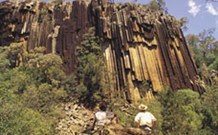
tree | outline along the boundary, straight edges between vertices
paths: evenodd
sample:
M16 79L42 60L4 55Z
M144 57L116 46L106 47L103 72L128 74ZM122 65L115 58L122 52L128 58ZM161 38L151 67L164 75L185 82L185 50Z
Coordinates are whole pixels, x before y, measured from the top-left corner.
M77 89L82 100L83 100L90 105L94 105L95 103L103 98L102 78L103 66L104 68L103 57L101 47L100 40L99 38L95 36L95 30L94 28L90 28L88 32L83 36L83 40L80 46L77 46L76 51L77 63L77 75L79 83Z
M154 128L154 134L157 135L162 135L163 133L162 124L163 126L163 114L162 116L163 107L161 103L158 98L160 97L155 97L155 98L149 101L148 100L147 106L148 104L148 111L152 113L155 117L157 120L156 124Z
M5 82L1 79L0 90L0 116L1 114L0 123L0 134L9 134L26 135L33 134L31 135L48 134L53 134L52 123L49 118L44 117L42 113L26 107L22 102L22 98L19 97L19 96L9 89L8 89L12 82Z
M44 54L45 48L36 48L28 52L25 51L22 44L13 43L9 46L5 47L0 47L0 64L1 68L0 73L0 116L0 134L8 134L27 135L31 134L35 135L48 134L55 134L55 130L54 126L60 116L61 116L59 104L63 102L67 95L66 90L71 83L68 81L66 81L67 78L63 70L61 57L54 54Z
M189 21L187 17L183 17L179 19L180 24L180 28L181 27L183 31L187 31L188 29L187 25L188 21Z
M205 129L211 132L211 134L218 134L218 86L211 86L213 87L208 87L206 92L205 93L202 98L203 111L204 117L205 115L203 123L204 127L204 129Z
M167 9L166 4L164 0L151 0L153 1L149 2L147 6L152 9L156 10L160 10L165 12L166 13L167 13Z
M218 43L215 39L213 35L214 31L214 29L208 29L210 30L205 30L198 35L190 35L186 36L186 39L190 47L195 61L200 74L202 73L202 65L204 65L204 64L208 67L210 66L211 71L213 69L217 70L216 69L216 61L215 63L217 56L218 58Z
M45 48L35 48L35 49L31 51L27 54L24 57L23 66L21 66L22 69L30 75L31 75L31 79L32 78L39 83L46 83L51 84L55 86L60 87L61 83L66 77L66 76L64 72L62 64L63 64L62 60L60 57L60 56L53 54L44 54L44 52Z
M162 93L160 100L161 103L163 107L163 114L162 112L163 119L163 123L162 127L164 135L165 134L198 134L202 126L202 121L203 117L201 113L201 106L200 102L199 95L198 93L191 90L179 90L176 92L174 92L170 90L166 91L168 92Z
M213 69L218 71L218 57L216 57L214 61L209 65L209 69L212 70L213 70Z

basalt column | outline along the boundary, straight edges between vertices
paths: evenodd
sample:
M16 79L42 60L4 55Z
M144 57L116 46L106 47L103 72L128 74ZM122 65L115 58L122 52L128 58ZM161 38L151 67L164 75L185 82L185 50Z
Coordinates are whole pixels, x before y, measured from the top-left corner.
M131 101L135 101L148 95L152 90L152 93L162 90L165 86L169 86L174 90L186 88L195 88L195 85L191 83L197 73L182 32L180 28L179 23L175 18L167 15L160 11L156 11L146 8L141 5L127 4L114 4L106 3L108 4L91 2L94 9L94 13L97 17L97 33L104 38L104 55L106 60L108 72L110 79L111 90L115 93L119 93L119 95ZM146 83L146 85L142 84Z
M178 21L173 17L165 14L160 11L154 11L141 5L131 4L130 3L124 4L108 3L108 0L79 0L71 2L64 2L61 4L48 3L29 0L25 2L17 2L13 1L0 3L0 46L8 45L13 42L22 42L26 49L30 50L36 47L42 46L46 48L46 53L55 53L61 56L64 62L64 66L67 73L75 71L76 66L75 49L77 45L81 45L82 35L91 27L96 26L96 34L103 39L102 47L105 58L106 72L110 88L109 90L112 97L118 96L126 99L130 101L135 101L142 98L152 96L152 94L161 90L166 86L170 87L174 90L186 88L198 89L193 82L197 74L195 66L190 54Z
M64 64L65 69L67 73L74 71L75 67L75 47L80 44L83 35L91 24L90 25L88 14L89 14L88 3L81 1L68 2L61 4L48 3L37 1L16 2L16 0L9 2L4 2L0 3L0 15L1 19L0 24L0 46L8 45L13 42L23 42L27 49L30 50L36 47L42 46L46 48L46 53L55 53L59 55L63 58Z

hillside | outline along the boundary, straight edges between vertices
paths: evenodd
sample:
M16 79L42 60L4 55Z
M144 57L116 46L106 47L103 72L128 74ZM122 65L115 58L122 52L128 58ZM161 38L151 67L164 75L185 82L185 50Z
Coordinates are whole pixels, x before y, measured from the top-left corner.
M192 59L184 37L180 27L180 23L173 17L169 15L165 15L163 11L157 11L147 8L142 5L135 5L130 3L122 4L107 3L105 0L100 1L91 1L90 3L83 1L68 2L58 5L40 2L26 2L17 4L16 2L6 2L1 4L1 16L3 24L1 26L1 40L0 45L4 46L14 42L22 43L26 50L30 50L40 46L46 48L46 53L51 53L58 54L63 60L65 72L69 73L74 72L77 66L76 53L76 47L81 45L83 34L88 32L91 27L95 27L94 34L102 39L101 43L102 52L104 56L104 61L106 65L105 74L107 83L109 84L108 88L111 92L111 98L117 95L130 101L135 101L145 96L145 91L139 87L146 84L155 92L160 91L164 86L168 86L175 90L187 88L199 90L193 83L197 74L196 68Z
M15 134L19 135L28 134L52 134L75 134L90 129L93 122L93 114L98 110L99 104L105 103L109 110L114 112L118 120L107 128L111 134L145 134L135 127L133 120L138 110L137 106L142 103L148 105L149 110L154 114L158 121L152 134L214 134L218 133L217 128L217 98L218 75L216 62L210 62L212 68L199 71L203 66L199 67L197 53L191 53L203 42L196 43L196 48L184 37L181 22L165 12L159 7L153 7L152 4L144 5L133 3L113 3L106 0L78 0L70 2L64 2L56 0L52 2L44 2L36 0L21 1L20 0L0 2L0 97L0 116L2 116L0 123L0 134Z

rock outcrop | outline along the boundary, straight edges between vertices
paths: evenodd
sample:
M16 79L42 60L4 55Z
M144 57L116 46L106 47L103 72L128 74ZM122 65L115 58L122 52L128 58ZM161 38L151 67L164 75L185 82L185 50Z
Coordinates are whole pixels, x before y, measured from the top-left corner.
M137 5L129 3L125 4L120 4L110 3L105 0L94 0L90 1L79 0L71 2L65 2L62 4L53 4L36 1L24 2L2 2L0 5L0 46L8 45L12 42L22 42L28 51L38 46L43 46L47 48L47 53L58 53L63 59L65 69L67 73L71 72L75 70L75 47L80 44L83 35L90 26L95 26L97 35L104 39L103 48L103 52L105 57L107 68L107 72L109 77L108 82L110 85L111 97L119 96L130 101L135 101L141 98L144 98L146 94L161 91L165 86L169 86L174 90L186 88L198 89L193 82L197 73L196 69L178 21L174 17L167 15L160 11L156 11L146 8L141 5Z
M103 4L105 3L98 4L93 1L92 4L97 19L96 23L98 35L104 38L104 53L106 60L109 74L112 81L111 86L112 93L119 93L121 97L131 100L135 100L139 99L145 95L140 87L145 81L150 85L148 89L158 92L166 86L171 86L171 88L175 90L185 88L189 88L198 89L191 82L197 74L196 68L192 59L187 45L178 21L174 17L167 15L160 11L156 11L146 8L141 5L136 5L128 3L126 4Z
M56 127L57 133L59 135L88 135L92 134L94 135L98 135L98 131L97 130L93 130L94 116L94 115L96 112L89 110L82 105L80 105L78 101L74 100L76 101L66 103L62 105L63 109L63 113L64 117L58 121L58 123ZM118 119L116 120L112 120L112 122L106 126L103 130L107 132L108 134L109 135L146 135L146 133L144 133L144 131L139 128L133 127L127 126L129 127L125 127L120 124ZM133 109L135 109L135 107L133 108L133 106L127 104L119 107L122 112L124 113L129 112L126 110ZM134 115L136 114L132 114L130 115Z
M86 32L87 28L91 25L89 22L89 16L88 5L83 1L77 1L64 3L61 5L48 3L37 1L33 1L19 2L19 3L15 1L5 2L0 3L0 15L1 19L0 24L0 46L8 45L12 42L21 42L25 45L28 50L32 49L36 47L43 46L47 49L47 53L56 53L60 55L63 59L65 68L67 73L72 72L75 68L75 49L76 45L79 45L83 34Z
M94 112L91 111L87 109L81 105L80 105L76 102L70 102L63 105L63 110L64 118L59 120L58 124L57 125L56 130L58 131L58 135L75 135L79 134L87 129L91 129L89 128L92 127L94 122Z

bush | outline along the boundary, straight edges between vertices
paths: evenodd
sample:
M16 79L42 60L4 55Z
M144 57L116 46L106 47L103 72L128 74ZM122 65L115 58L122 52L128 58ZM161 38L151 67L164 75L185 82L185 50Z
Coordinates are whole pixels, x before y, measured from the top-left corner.
M61 116L61 111L59 105L64 101L67 96L67 93L65 89L69 89L69 87L73 86L73 83L69 82L63 70L62 65L62 61L60 57L54 54L43 54L45 48L37 48L27 53L23 49L22 44L15 43L10 46L6 47L0 47L0 68L1 66L0 75L0 118L0 134L32 135L55 134L55 125L57 121Z
M218 134L218 86L214 86L212 87L208 87L206 92L204 94L202 98L203 112L204 116L205 116L203 121L204 129L208 129L207 130L212 132L212 134Z
M41 114L38 112L28 108L23 105L20 101L19 97L16 95L11 91L5 90L1 85L0 92L1 96L0 97L0 113L1 117L0 124L0 134L10 134L23 135L27 135L31 134L32 135L51 134L53 133L52 127L52 123Z
M169 90L167 92L163 93L160 100L163 106L163 110L162 114L163 118L163 124L162 126L164 135L165 134L178 134L176 133L185 134L195 134L202 128L202 124L203 116L201 113L201 105L198 93L191 90L179 90L175 93Z
M103 91L104 89L102 84L104 63L103 61L103 57L101 49L100 39L99 38L95 36L95 30L94 28L90 28L88 32L83 36L83 40L80 46L77 46L76 50L77 64L77 70L76 74L78 78L79 84L77 88L77 93L81 94L80 95L81 102L85 102L88 106L93 107L95 106L97 102L103 100L104 96Z
M161 114L163 108L161 104L158 99L159 98L155 98L151 100L147 103L148 109L148 111L152 113L155 117L157 120L156 124L154 128L154 134L156 135L160 135L164 134L162 132L163 116Z
M129 104L128 103L128 102L123 99L119 98L115 98L117 99L113 99L110 103L109 108L116 114L119 121L119 125L120 124L123 126L134 126L134 118L137 113L138 110L134 108L130 107L132 106L124 107ZM126 111L122 110L121 108L125 109L123 108L125 108Z

